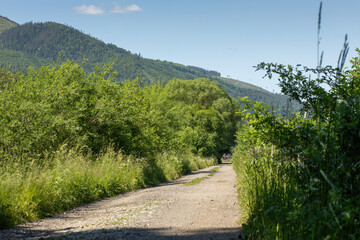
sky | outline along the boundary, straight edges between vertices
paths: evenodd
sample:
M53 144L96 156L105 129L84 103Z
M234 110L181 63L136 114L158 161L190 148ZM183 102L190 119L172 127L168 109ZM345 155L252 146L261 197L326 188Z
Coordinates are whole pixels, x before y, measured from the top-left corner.
M224 77L228 77L253 84L272 92L280 92L277 79L263 78L264 72L255 70L254 66L262 62L268 62L316 67L317 63L317 41L318 19L320 0L178 0L56 0L0 0L0 15L22 24L29 22L45 22L52 21L68 25L107 43L111 43L134 53L139 53L145 58L165 60L186 65L198 66L208 70L216 70ZM357 55L355 49L360 47L360 30L359 26L360 0L323 0L320 36L321 35L320 50L324 52L323 65L336 66L338 57L343 45L345 34L348 34L350 49L347 62Z

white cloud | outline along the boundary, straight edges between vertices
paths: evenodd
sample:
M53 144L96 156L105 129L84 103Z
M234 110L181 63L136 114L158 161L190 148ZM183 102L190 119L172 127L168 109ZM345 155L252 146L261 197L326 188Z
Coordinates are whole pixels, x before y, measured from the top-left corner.
M111 12L116 13L124 13L135 12L142 11L142 8L135 4L131 4L133 5L127 5L129 6L122 7L118 5L117 5L113 8Z
M75 6L75 11L82 14L95 15L100 15L105 13L105 12L101 7L97 7L93 5L88 5L90 6L84 5L76 7Z

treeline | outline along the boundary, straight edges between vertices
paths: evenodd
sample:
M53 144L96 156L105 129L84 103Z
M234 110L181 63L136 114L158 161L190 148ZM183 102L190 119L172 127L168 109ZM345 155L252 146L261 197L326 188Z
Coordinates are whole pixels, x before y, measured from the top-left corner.
M237 119L235 112L239 104L233 99L215 82L208 79L184 80L173 79L166 85L161 84L145 85L138 79L117 83L113 81L116 75L109 64L101 68L96 66L93 72L87 74L82 66L74 61L65 61L35 69L29 69L26 74L19 73L14 74L2 68L0 74L0 228L21 222L36 219L86 202L162 181L168 180L198 168L214 164L214 160L233 145Z
M360 239L360 154L360 58L356 57L351 60L352 67L344 71L339 68L301 69L290 66L263 63L258 65L258 69L265 70L268 76L278 74L282 92L303 106L303 112L287 117L280 117L260 103L243 98L242 103L244 109L241 113L244 122L237 135L237 145L233 159L239 181L239 199L241 207L245 232L250 239ZM308 74L318 75L317 78L309 79Z
M18 24L5 17L0 16L0 33L7 29L17 26L18 26Z
M100 152L104 147L111 145L128 153L144 156L163 149L191 149L196 153L208 156L212 155L217 156L231 146L234 140L233 135L236 125L235 113L237 104L217 83L207 79L198 79L191 81L174 79L164 86L160 83L143 87L140 80L126 81L120 84L113 82L116 74L108 67L101 69L97 66L93 73L87 74L80 65L74 62L66 62L40 68L39 70L30 69L26 75L15 75L2 70L0 117L0 157L5 160L21 157L26 155L35 156L57 149L59 145L66 141L69 146L80 146L96 153Z

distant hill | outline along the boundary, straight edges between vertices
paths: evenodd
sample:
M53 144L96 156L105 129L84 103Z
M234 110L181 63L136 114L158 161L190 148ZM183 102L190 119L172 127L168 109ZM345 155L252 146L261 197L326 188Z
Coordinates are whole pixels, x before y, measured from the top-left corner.
M88 60L85 66L89 69L96 63L110 63L117 58L114 68L119 72L119 80L121 80L138 77L146 79L151 83L156 81L160 78L162 80L167 81L173 78L190 79L206 76L220 76L220 74L214 71L209 71L195 67L188 67L166 61L151 60L143 58L138 54L133 54L129 51L118 47L112 44L106 44L101 41L83 33L71 27L52 22L45 23L29 23L13 28L7 30L0 35L0 49L9 49L32 55L45 60L50 63L56 60L60 53L67 59L81 61L85 58ZM13 64L13 67L20 67ZM7 64L4 61L2 65Z
M16 23L12 21L5 17L0 16L0 34L4 31L13 27L15 27L19 25L19 24Z
M111 44L107 44L72 27L53 22L39 23L34 23L30 22L22 25L15 25L6 29L0 33L0 67L11 67L12 70L24 70L29 66L37 67L50 64L58 58L60 53L67 59L80 61L87 60L84 66L86 70L90 71L94 65L98 63L101 65L113 62L116 58L114 68L118 73L118 81L121 81L138 77L150 84L160 80L166 82L174 78L185 79L193 79L203 77L209 78L216 81L234 97L241 96L248 96L252 99L266 102L273 105L277 109L283 108L286 104L287 99L285 96L271 93L263 89L250 84L235 80L221 77L220 73L216 71L208 70L193 66L187 66L180 64L167 61L154 60L144 58L139 54L135 54ZM6 18L2 18L5 27L5 22L13 23Z

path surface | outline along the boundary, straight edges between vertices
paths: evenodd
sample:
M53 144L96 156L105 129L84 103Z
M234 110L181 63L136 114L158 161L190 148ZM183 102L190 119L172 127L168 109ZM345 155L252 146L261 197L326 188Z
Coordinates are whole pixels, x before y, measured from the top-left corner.
M51 218L44 219L35 223L25 224L9 230L0 231L0 239L105 239L227 239L239 239L240 227L238 223L239 213L235 183L235 174L230 164L221 164L219 170L213 176L209 176L213 167L194 172L177 180L154 187L140 190L97 202L77 208ZM183 185L195 179L204 177L209 177L195 185Z

